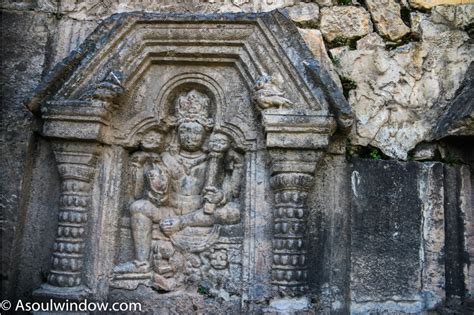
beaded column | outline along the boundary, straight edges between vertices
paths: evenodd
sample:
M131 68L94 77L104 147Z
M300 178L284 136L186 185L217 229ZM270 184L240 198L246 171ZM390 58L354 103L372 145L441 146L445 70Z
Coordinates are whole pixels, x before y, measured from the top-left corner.
M61 180L61 195L59 201L59 213L57 234L53 249L52 265L47 284L57 287L78 288L82 285L82 273L85 244L85 237L89 213L91 206L91 191L98 154L98 148L97 144L66 142L54 142L53 147Z
M276 290L286 296L298 296L307 292L307 268L306 233L306 218L308 213L307 202L308 192L313 181L313 176L301 173L282 173L271 176L271 186L273 190L275 206L273 214L274 219L273 236L273 249L272 282Z
M273 225L273 232L272 247L273 251L272 272L272 285L280 298L295 298L304 297L308 289L307 276L307 244L306 233L308 210L308 195L313 185L315 171L318 163L329 143L329 138L335 130L335 121L331 116L309 111L286 109L267 109L261 112L266 135L266 144L271 163L271 175L270 184L274 194Z

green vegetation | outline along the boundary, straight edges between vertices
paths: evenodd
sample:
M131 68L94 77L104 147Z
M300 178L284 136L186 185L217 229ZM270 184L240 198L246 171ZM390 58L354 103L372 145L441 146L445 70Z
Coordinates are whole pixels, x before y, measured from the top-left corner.
M336 36L332 42L331 41L331 46L334 47L344 46L349 44L349 42L347 38L340 36Z
M198 285L197 292L198 293L202 295L209 295L209 289L201 285L199 287Z
M451 166L458 164L461 162L457 156L451 152L448 151L445 157L441 159L442 162L447 164Z
M372 148L370 151L369 155L372 160L380 160L382 158L380 150L377 148Z

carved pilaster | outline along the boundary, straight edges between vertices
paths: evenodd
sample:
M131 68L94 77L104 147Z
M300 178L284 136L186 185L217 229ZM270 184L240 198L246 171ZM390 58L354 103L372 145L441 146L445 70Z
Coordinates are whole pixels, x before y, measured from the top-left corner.
M91 204L91 190L97 156L97 144L86 144L61 142L52 144L54 151L61 180L61 195L59 201L58 227L57 234L53 249L51 272L48 277L48 284L59 287L76 287L81 285L86 225Z
M272 170L270 183L274 194L273 227L273 241L272 283L275 290L283 297L295 297L304 296L308 289L307 276L307 244L306 233L308 209L307 201L309 192L313 184L316 165L328 144L329 137L334 131L335 126L334 119L329 116L316 115L311 112L279 109L262 111L263 121L266 133L266 143L272 164Z
M34 292L35 296L71 298L78 298L85 297L89 291L83 282L84 278L83 271L86 240L89 236L87 231L88 219L92 204L92 185L97 162L101 148L101 143L107 143L110 134L109 121L113 111L117 109L119 97L125 91L121 85L121 73L117 71L111 71L106 78L78 99L61 99L48 102L41 107L41 116L44 121L42 128L42 135L51 140L61 181L61 194L58 206L58 225L56 239L53 246L52 265L46 284Z
M296 296L307 291L307 273L306 228L306 219L308 212L307 202L308 192L312 185L313 179L312 175L301 173L283 173L272 176L271 180L271 184L274 194L275 207L273 213L274 220L273 235L273 249L272 282L277 290L287 296Z

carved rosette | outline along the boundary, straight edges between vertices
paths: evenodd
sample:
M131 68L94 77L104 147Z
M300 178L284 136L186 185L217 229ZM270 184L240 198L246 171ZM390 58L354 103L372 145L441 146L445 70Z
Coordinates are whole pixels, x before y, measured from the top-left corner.
M262 112L266 136L266 144L272 163L272 172L270 182L274 195L273 226L273 242L272 283L275 289L282 297L294 297L303 296L308 289L306 221L309 210L307 205L308 195L313 184L316 165L328 144L329 136L334 132L335 126L334 119L330 116L319 115L309 111L278 109L270 109Z
M59 202L59 213L57 234L53 249L52 262L52 267L48 279L48 284L59 287L76 287L81 285L86 227L88 219L88 213L91 207L91 191L92 185L98 153L98 144L66 142L53 143L53 147L61 180L61 194Z

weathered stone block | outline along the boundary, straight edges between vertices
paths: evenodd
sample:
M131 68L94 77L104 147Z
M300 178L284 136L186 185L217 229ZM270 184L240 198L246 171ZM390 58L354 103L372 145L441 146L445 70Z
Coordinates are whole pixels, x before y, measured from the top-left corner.
M309 257L312 267L309 274L314 295L314 299L318 302L316 310L316 314L347 314L350 310L350 273L351 263L350 235L351 229L350 210L351 204L350 167L344 155L328 155L322 159L315 175L316 179L312 196L310 202L311 209L309 217Z
M345 40L343 39L353 39L361 37L369 33L372 27L371 25L369 13L360 7L350 6L334 6L336 7L322 8L321 11L321 17L320 28L324 38L331 43L337 39Z
M338 62L337 70L339 74L353 81L354 90L349 91L349 101L358 119L351 137L353 144L376 146L389 156L406 160L408 152L424 139L432 137L441 116L450 119L461 116L460 125L470 126L469 114L470 103L460 102L457 106L466 110L450 112L444 109L456 95L456 91L463 83L463 77L468 83L470 76L467 71L473 56L468 34L462 31L453 29L446 25L434 23L431 16L423 15L417 25L423 41L409 43L388 51L376 42L374 44L360 45L361 50L352 50L341 47L337 52L333 49L331 53L339 52L333 56ZM469 95L469 88L460 93L460 100ZM470 129L462 127L461 133ZM362 41L371 42L367 37Z
M352 216L351 255L351 313L358 314L373 311L383 312L387 311L407 313L418 312L434 307L444 299L444 265L443 261L444 249L444 207L443 166L438 163L405 163L386 161L354 160L351 179L353 197Z
M409 3L411 7L422 9L430 9L435 6L448 5L457 5L462 4L469 3L469 0L409 0Z
M406 26L403 22L401 18L400 11L400 5L393 0L386 0L382 1L372 0L365 0L369 11L374 21L376 30L378 31L381 36L385 37L389 40L394 41L398 40L405 35L410 32L410 28Z
M333 63L329 57L326 49L322 35L320 31L315 29L303 29L299 28L299 31L309 48L317 60L319 60L326 69L330 75L332 80L341 88L343 88L339 77L335 69Z
M296 23L301 26L305 27L313 27L318 25L319 21L319 6L314 3L301 3L298 5L287 8L290 18Z
M451 5L437 6L432 9L433 20L439 23L447 23L454 27L461 29L468 27L470 24L474 23L474 4L466 4L464 5Z
M15 276L8 273L16 264L15 259L11 259L11 255L15 255L18 233L21 228L16 224L21 224L23 207L22 201L28 193L25 189L28 181L27 176L31 174L32 142L32 134L35 129L34 119L23 105L24 100L30 96L40 81L44 71L49 67L50 43L50 29L54 24L54 20L45 14L36 12L1 11L0 15L2 34L0 54L1 63L0 68L1 95L0 118L0 151L2 155L0 162L1 175L3 179L0 189L0 202L2 210L1 229L2 254L1 258L2 286L2 296L7 296L7 289L15 283L9 281Z

